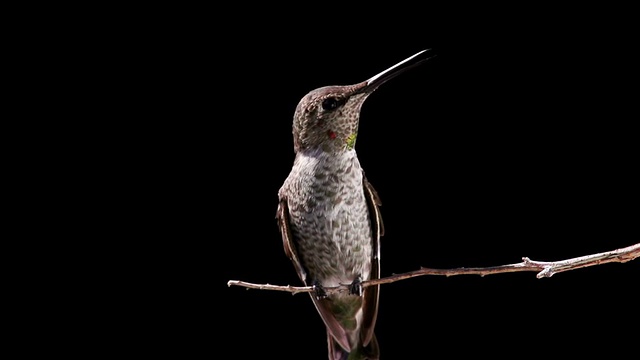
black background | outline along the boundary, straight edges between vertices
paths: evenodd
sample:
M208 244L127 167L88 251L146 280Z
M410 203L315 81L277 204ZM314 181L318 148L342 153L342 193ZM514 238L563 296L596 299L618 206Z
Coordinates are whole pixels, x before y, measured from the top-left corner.
M143 343L156 350L185 355L197 351L214 358L326 359L325 329L308 295L227 287L227 280L300 286L293 267L285 255L275 219L278 190L290 170L294 157L291 130L292 115L299 99L315 87L358 83L423 49L430 48L438 56L380 87L364 104L356 150L369 179L382 198L386 234L382 240L382 275L386 276L421 268L483 267L520 262L522 257L552 262L638 244L637 105L638 58L625 20L606 25L571 13L525 17L519 12L444 21L435 10L415 19L408 13L350 17L286 15L256 21L242 16L203 16L196 9L144 26L126 39L132 58L121 57L130 76L122 100L136 104L130 136L140 147L126 158L132 175L129 188L139 195L127 211L146 215L130 222L142 225L139 234L146 246L135 247L148 263L134 280L130 290L146 299L131 307L136 331L150 337ZM420 277L382 286L376 331L383 359L428 358L478 355L507 356L582 353L619 346L633 332L627 328L637 321L637 283L640 273L637 263L605 264L537 279L532 272L486 276Z

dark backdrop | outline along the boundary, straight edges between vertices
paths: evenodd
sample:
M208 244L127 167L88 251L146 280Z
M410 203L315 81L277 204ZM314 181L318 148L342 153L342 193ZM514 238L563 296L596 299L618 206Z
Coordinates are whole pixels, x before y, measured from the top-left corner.
M132 288L146 299L132 308L143 315L138 326L152 329L147 345L162 352L173 350L178 356L200 351L212 358L326 359L325 329L308 296L227 286L227 280L300 286L293 267L285 255L275 219L277 191L288 174L294 158L291 130L292 115L299 99L315 87L360 82L420 50L431 47L437 57L379 88L364 104L356 149L368 177L382 198L386 234L382 240L382 274L386 276L425 267L442 268L492 266L520 262L523 257L550 262L610 250L639 243L638 218L637 56L628 42L628 29L599 26L589 21L565 22L563 17L439 23L437 13L430 13L408 28L402 21L366 23L367 18L331 22L279 19L257 23L242 18L224 25L215 19L189 12L178 22L148 28L130 48L144 60L133 59L133 88L126 91L142 96L135 116L143 125L135 129L145 143L131 170L146 176L137 186L152 213L149 264ZM526 353L540 356L615 347L629 334L628 326L637 321L637 284L639 272L638 260L623 264L607 264L536 279L534 273L447 277L425 276L382 286L377 332L383 359L429 358L479 355L511 357Z

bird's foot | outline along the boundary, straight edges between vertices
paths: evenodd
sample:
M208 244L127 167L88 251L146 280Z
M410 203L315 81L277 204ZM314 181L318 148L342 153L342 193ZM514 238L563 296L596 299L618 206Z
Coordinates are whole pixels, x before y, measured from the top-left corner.
M316 280L314 280L312 286L313 286L316 298L317 299L321 299L327 297L327 294L322 285Z
M349 287L349 292L351 295L355 295L362 296L363 289L362 285L362 281L360 275L358 275L352 282Z

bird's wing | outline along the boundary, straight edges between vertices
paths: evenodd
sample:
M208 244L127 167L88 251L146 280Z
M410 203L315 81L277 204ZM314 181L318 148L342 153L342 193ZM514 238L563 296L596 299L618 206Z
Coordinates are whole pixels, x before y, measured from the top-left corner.
M371 220L373 244L371 272L370 280L379 279L380 275L380 240L384 233L384 226L379 208L381 204L380 198L375 190L365 177L364 182L365 197L369 206L369 211ZM364 321L362 325L361 339L364 346L367 346L372 339L378 311L379 293L379 285L365 287L363 293L363 317Z
M302 264L299 257L291 230L290 224L288 207L286 199L281 199L278 207L276 216L279 228L282 236L284 249L286 254L293 263L300 279L306 286L310 286L307 280L307 273ZM329 299L318 299L314 293L310 293L311 297L316 308L328 330L342 347L349 350L351 347L346 331L340 324L331 310Z
M290 227L288 206L286 200L287 199L281 199L278 206L276 217L281 234L285 253L287 256L293 263L299 277L304 284L308 286L306 279L306 272L299 258L295 245Z
M365 178L363 184L371 219L373 245L371 274L369 279L378 279L380 275L380 239L384 232L384 227L379 208L381 204L380 198L374 188ZM299 277L306 286L310 286L307 280L307 273L300 260L290 226L287 202L284 198L280 200L276 216L283 241L285 253L293 263ZM372 339L378 311L379 285L364 287L363 296L363 316L364 322L362 326L361 337L362 345L367 346ZM340 345L346 349L352 348L347 333L335 317L331 310L330 299L319 299L311 292L312 300L329 331Z

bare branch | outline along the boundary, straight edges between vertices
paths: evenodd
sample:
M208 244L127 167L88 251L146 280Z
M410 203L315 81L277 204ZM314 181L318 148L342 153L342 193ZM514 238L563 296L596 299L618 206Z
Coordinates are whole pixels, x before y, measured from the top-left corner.
M267 284L257 284L241 281L235 280L231 280L226 284L229 286L238 286L245 287L248 289L271 290L278 291L291 292L293 296L298 293L306 292L310 292L314 290L314 286L304 287L297 287L288 285L286 286L282 286ZM340 288L335 288L334 292L335 291Z
M551 262L533 261L526 257L522 258L522 262L513 264L489 267L442 269L421 268L415 271L399 274L395 274L388 277L361 282L363 287L389 283L420 276L431 275L451 276L460 275L478 275L483 276L501 273L518 272L537 272L536 278L550 277L557 273L602 264L615 262L624 263L635 259L640 256L640 243L615 250L558 261ZM304 287L284 286L265 284L256 284L234 280L229 280L227 286L239 286L253 289L283 291L294 294L315 291L313 286ZM324 288L327 294L338 292L348 291L349 283L341 286Z

